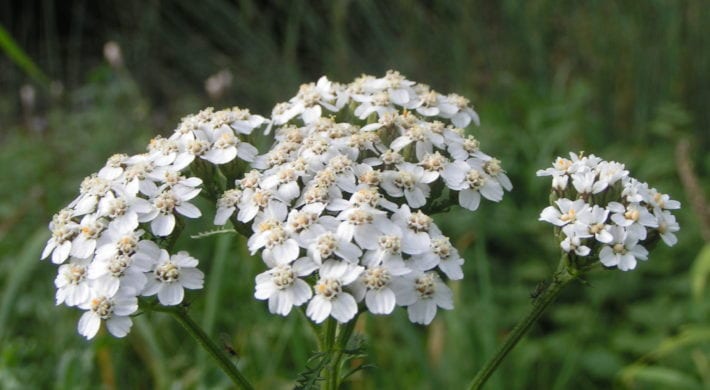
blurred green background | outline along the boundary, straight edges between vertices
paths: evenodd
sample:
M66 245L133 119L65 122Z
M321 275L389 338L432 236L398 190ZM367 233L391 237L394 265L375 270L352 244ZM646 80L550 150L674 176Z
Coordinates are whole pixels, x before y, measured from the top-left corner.
M480 139L484 150L501 158L516 188L499 204L485 203L475 214L455 212L437 218L466 257L465 280L453 284L457 309L441 313L429 328L410 324L403 309L385 318L366 317L360 322L372 367L352 378L349 388L463 388L531 305L530 293L553 271L559 254L548 225L536 221L547 202L549 180L535 177L535 171L567 151L583 151L626 163L633 175L681 201L679 244L672 248L660 247L633 272L597 272L567 290L489 381L490 389L710 389L710 304L706 284L710 270L710 228L706 196L710 188L710 8L704 0L562 2L545 0L513 1L227 1L2 1L0 18L0 188L0 388L115 389L228 388L226 378L169 317L160 313L139 316L129 337L118 340L104 334L89 343L75 332L80 311L54 305L55 266L38 260L49 233L45 227L53 214L75 197L82 178L97 170L113 152L139 153L154 134L170 134L181 117L210 105L221 108L236 104L266 116L274 104L295 95L299 85L324 75L345 83L364 72L380 76L390 68L445 93L455 92L470 98L483 120L481 128L468 129ZM240 241L224 236L181 242L200 260L207 275L206 290L191 293L192 313L215 339L236 349L240 367L259 389L289 388L315 346L309 327L297 312L286 318L270 315L265 303L253 299L253 276L263 270L260 261L249 257Z

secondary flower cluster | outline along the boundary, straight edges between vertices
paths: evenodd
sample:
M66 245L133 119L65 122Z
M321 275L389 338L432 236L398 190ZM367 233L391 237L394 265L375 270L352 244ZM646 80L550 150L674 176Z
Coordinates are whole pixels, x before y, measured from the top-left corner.
M439 308L453 308L451 291L442 281L442 274L451 279L462 279L462 258L426 212L436 198L448 204L450 196L468 210L477 210L482 197L496 202L512 187L498 160L480 152L478 141L458 127L478 122L478 117L464 98L454 95L440 95L426 86L409 81L395 71L382 78L364 76L347 85L335 84L322 77L317 83L303 85L296 97L274 108L270 130L274 130L276 141L267 153L255 159L251 170L220 198L215 223L223 224L231 217L236 224L250 224L253 232L247 243L252 253L259 252L269 269L257 277L255 298L268 301L270 312L286 316L294 306L307 304L306 314L318 324L330 316L341 322L350 321L360 310L358 301L373 314L390 314L397 305L406 307L411 322L426 324L431 322Z
M647 260L648 252L646 247L661 240L670 247L678 241L675 234L680 228L670 210L679 209L680 203L630 176L624 165L613 161L605 161L593 155L580 156L570 152L570 159L558 157L552 167L537 172L537 176L552 176L553 204L542 211L540 220L550 223L561 229L561 249L580 258L597 259L606 267L616 267L623 271L635 269L638 260Z
M229 221L240 231L249 234L248 246L252 253L259 253L269 269L256 277L256 299L267 300L271 312L287 316L293 307L308 304L306 314L317 323L331 316L342 323L351 320L363 307L375 314L390 314L397 305L406 306L411 322L429 324L439 308L452 309L452 293L441 278L462 279L462 258L426 212L439 210L456 203L469 210L477 210L482 197L497 203L512 186L498 160L480 151L478 141L462 129L479 118L461 95L441 95L426 86L409 81L395 71L383 77L362 76L348 85L333 83L323 77L316 83L304 84L295 98L275 106L270 120L237 108L220 111L206 110L185 118L169 138L154 138L145 153L133 156L113 155L99 172L84 179L78 197L55 216L50 224L52 235L42 255L60 266L56 282L58 303L86 310L79 323L79 333L92 339L103 320L111 334L122 338L131 328L130 316L138 310L138 296L156 295L163 306L182 303L185 289L201 289L204 274L196 268L198 261L185 252L169 253L187 218L200 218L203 212L191 202L200 194L217 199L214 223L221 226ZM267 153L261 154L245 139L258 128L274 133L275 142Z
M180 227L175 225L182 218L198 218L203 214L191 201L201 193L202 179L184 176L187 168L202 161L218 165L238 158L250 162L258 154L255 148L237 137L265 123L265 119L241 110L216 111L206 110L186 119L169 139L157 137L149 144L147 153L130 156L119 154L110 157L105 166L82 182L79 196L66 207L54 216L49 226L52 235L41 256L60 266L55 282L57 304L76 306L86 311L79 321L79 332L88 338L94 337L103 321L114 336L121 337L127 334L132 324L129 316L138 310L138 295L156 295L162 305L176 305L183 301L184 289L200 289L203 284L203 273L196 268L198 261L183 250L172 255L157 244L165 246Z

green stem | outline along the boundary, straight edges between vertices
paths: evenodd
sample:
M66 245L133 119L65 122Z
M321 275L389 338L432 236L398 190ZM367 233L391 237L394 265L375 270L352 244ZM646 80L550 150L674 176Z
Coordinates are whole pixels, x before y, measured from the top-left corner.
M327 354L333 354L337 329L338 325L335 319L329 316L324 325L321 343L321 351ZM325 367L324 372L325 379L322 383L321 389L328 390L333 388L337 388L337 379L334 374L333 360L331 355L331 360Z
M321 351L330 355L330 360L324 370L325 379L322 384L322 389L327 390L335 390L340 387L341 371L347 345L353 333L357 319L357 315L346 324L340 324L332 318L329 318L325 324L323 330L321 344Z
M567 256L563 256L558 269L554 275L552 281L548 287L536 298L530 311L513 329L505 342L496 353L478 372L471 383L468 389L473 390L481 389L488 379L497 368L507 355L516 345L545 310L557 297L566 285L578 277L577 273L569 270L571 269Z
M337 336L337 341L333 348L335 348L332 363L332 374L333 380L330 385L329 390L336 390L340 387L341 371L343 363L343 359L347 345L354 330L357 319L357 314L356 317L352 319L347 323L338 325L339 330Z
M230 378L234 384L243 389L254 389L248 381L233 363L225 352L213 342L205 332L188 314L186 309L181 306L166 307L156 305L152 310L168 313L174 317L201 346L204 350L210 354L220 367Z

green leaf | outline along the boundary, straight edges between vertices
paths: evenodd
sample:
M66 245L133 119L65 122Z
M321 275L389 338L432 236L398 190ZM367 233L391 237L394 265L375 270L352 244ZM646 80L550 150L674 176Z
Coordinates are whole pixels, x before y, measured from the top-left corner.
M49 84L49 79L22 49L3 27L4 26L0 25L0 47L10 59L28 75L36 81L46 86Z
M710 244L705 244L705 245L697 256L691 271L691 283L693 295L696 300L701 301L710 272Z
M237 234L237 231L233 229L227 228L223 228L225 229L217 229L205 231L189 236L193 239L200 239L210 237L215 235L232 234Z
M677 370L664 367L654 366L636 367L631 375L624 377L624 382L628 387L637 388L635 382L644 382L653 384L654 388L663 389L702 389L701 384L694 378L687 374Z
M329 352L316 352L308 359L304 371L298 374L297 384L296 384L295 389L300 390L304 390L319 389L319 383L325 379L319 375L330 362L332 358L332 351Z

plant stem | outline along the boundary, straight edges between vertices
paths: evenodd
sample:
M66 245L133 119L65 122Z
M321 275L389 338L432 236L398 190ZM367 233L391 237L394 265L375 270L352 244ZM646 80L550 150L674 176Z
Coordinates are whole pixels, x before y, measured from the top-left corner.
M347 346L357 321L357 315L346 324L340 324L332 318L328 319L323 330L322 348L321 352L327 353L331 356L330 361L324 370L325 380L322 387L325 390L335 390L340 387L341 371L343 360Z
M205 351L209 353L222 369L239 388L251 390L253 387L233 363L228 355L210 339L206 333L188 314L186 309L181 306L166 307L156 305L152 310L168 313L174 317L201 346Z
M339 330L337 336L337 341L335 345L335 349L332 364L332 374L334 379L329 390L337 390L340 386L342 362L348 342L354 330L357 319L357 315L347 323L338 325Z
M321 387L323 390L327 390L337 388L337 383L338 379L335 375L334 369L332 356L334 349L337 329L338 325L335 319L329 317L324 325L321 343L320 344L322 349L321 352L331 355L331 361L326 365L323 373L325 377Z
M563 256L559 266L549 286L536 298L530 311L513 329L505 342L496 353L478 372L469 386L469 390L476 390L481 389L488 379L497 368L507 355L516 345L545 310L557 297L566 285L578 277L577 273L570 270L569 260L566 255Z

